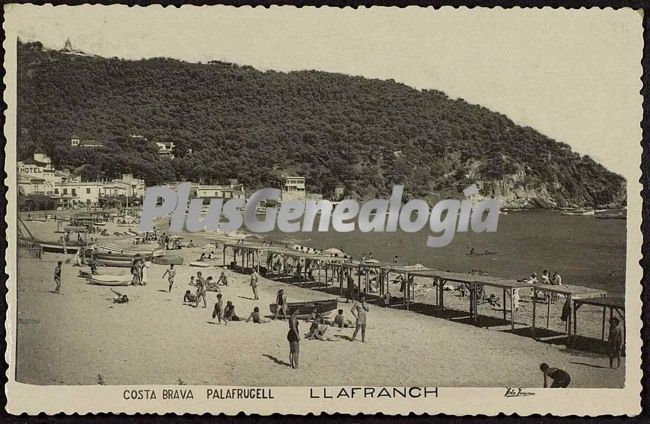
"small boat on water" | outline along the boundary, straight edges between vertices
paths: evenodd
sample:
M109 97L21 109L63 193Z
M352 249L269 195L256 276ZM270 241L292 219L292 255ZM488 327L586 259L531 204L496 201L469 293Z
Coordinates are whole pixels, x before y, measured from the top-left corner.
M319 314L323 316L327 316L337 309L338 301L335 299L330 299L328 300L310 301L287 303L287 314L290 315L297 309L301 310L297 315L299 319L304 319L309 317L315 308ZM275 304L270 304L270 312L275 315L278 306Z
M114 275L93 275L88 278L88 283L92 285L113 286L126 286L130 285L132 280L130 276Z

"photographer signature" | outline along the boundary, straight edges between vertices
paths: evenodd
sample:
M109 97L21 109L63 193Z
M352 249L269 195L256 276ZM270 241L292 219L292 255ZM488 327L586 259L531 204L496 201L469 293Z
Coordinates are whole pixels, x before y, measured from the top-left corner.
M535 394L530 392L526 392L521 388L506 388L506 392L504 396L507 397L514 397L527 396L531 396Z

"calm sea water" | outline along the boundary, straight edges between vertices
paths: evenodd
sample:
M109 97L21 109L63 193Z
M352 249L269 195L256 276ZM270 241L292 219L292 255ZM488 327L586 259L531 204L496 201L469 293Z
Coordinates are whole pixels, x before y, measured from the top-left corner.
M276 232L266 235L269 239L291 241L314 248L323 248L337 247L359 259L362 254L372 252L374 258L390 262L396 254L401 264L418 264L456 272L466 272L476 269L486 271L493 276L517 279L527 277L533 272L540 274L545 269L559 272L565 284L582 285L606 290L612 295L624 296L625 285L626 239L626 220L596 219L592 216L564 216L556 212L542 211L513 212L500 216L497 233L458 233L450 245L443 248L426 248L426 238L430 233L424 230L417 233L366 233L356 232L348 233L324 232L287 234ZM497 254L469 256L472 247L479 253L488 250Z

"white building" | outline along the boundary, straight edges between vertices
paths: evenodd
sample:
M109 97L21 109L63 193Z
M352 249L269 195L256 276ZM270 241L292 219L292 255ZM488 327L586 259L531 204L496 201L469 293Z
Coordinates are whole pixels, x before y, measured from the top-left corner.
M17 163L18 191L24 195L30 195L37 194L50 195L54 194L55 186L63 181L66 181L70 175L66 172L55 170L49 157L42 153L35 153L32 158Z
M167 157L173 159L174 157L173 152L175 147L175 143L169 141L166 141L162 142L156 142L157 147L158 145L159 151L159 155L163 157Z
M245 199L246 197L245 189L243 184L237 182L237 180L232 180L228 185L202 185L200 184L195 186L196 192L196 197L207 199L213 198L230 199L236 198Z
M293 200L295 199L300 200L305 200L306 196L305 183L305 177L290 176L285 178L285 181L282 190L282 201Z

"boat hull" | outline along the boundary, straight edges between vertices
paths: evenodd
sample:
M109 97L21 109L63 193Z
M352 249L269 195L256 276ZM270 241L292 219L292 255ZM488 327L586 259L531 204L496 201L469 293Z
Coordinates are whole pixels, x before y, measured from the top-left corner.
M103 266L114 267L129 268L132 264L132 260L130 259L125 260L103 259L97 259L97 265Z
M126 278L122 276L100 275L95 275L88 278L88 284L94 285L109 286L127 286L131 284L131 278Z
M82 246L78 245L67 245L65 246L53 243L38 243L42 248L44 252L51 253L62 253L73 254L77 253Z
M303 319L309 317L315 308L319 314L323 316L327 316L337 309L338 303L336 299L328 300L312 301L288 303L287 306L287 314L292 315L295 310L299 308L298 318ZM269 305L272 314L275 315L278 305L274 304Z

